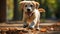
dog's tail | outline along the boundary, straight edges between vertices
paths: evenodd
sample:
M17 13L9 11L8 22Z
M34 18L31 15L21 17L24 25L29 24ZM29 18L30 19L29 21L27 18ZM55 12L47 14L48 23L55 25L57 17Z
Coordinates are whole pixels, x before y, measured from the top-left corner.
M37 9L40 11L38 12L45 12L45 9L41 8Z

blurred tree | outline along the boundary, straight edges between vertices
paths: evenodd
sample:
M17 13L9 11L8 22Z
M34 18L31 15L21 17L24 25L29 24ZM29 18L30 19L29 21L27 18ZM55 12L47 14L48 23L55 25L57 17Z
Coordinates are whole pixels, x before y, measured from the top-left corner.
M47 0L48 7L49 9L49 13L48 11L49 15L47 15L51 17L49 18L54 18L55 20L55 16L54 15L57 7L56 0Z
M0 0L0 23L3 22L7 21L6 20L6 0Z
M39 8L44 8L46 11L44 17L42 13L41 12L42 15L41 16L45 18L49 18L50 16L49 12L49 8L48 5L47 0L39 0L40 6Z
M17 9L21 8L18 6L20 6L19 3L21 0L14 0L14 11L13 15L14 13L13 20L22 20L23 16L23 12Z
M22 11L21 13L18 9L19 5L19 2L22 0L14 0L14 14L13 12L14 16L13 14L13 20L22 20L22 16L21 18L22 15Z
M6 4L7 8L6 6L7 11L6 9L7 17L7 21L10 20L12 20L13 16L13 12L14 6L14 0L6 0Z
M57 11L56 9L55 15L57 19L60 19L60 0L56 0L57 4Z
M14 16L13 14L13 20L18 20L19 19L18 16L19 12L18 11L18 7L17 0L14 0L14 14L13 12Z

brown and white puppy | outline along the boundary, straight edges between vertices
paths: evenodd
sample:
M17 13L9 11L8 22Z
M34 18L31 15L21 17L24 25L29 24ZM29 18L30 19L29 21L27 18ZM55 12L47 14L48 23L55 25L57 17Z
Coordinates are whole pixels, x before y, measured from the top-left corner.
M23 9L24 17L23 15L24 21L24 27L35 28L36 25L38 30L39 29L40 17L40 12L38 12L42 10L40 8L38 11L39 3L38 2L32 1L21 1L20 3L20 7L22 11Z

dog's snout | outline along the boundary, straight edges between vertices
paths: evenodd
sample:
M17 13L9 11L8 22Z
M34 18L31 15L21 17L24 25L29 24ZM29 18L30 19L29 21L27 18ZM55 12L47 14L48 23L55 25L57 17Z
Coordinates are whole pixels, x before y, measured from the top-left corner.
M27 9L27 11L30 11L30 9Z

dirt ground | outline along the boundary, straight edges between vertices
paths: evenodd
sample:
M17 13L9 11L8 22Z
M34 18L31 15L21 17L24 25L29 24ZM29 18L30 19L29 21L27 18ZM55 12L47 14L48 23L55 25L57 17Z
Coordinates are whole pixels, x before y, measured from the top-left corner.
M40 30L38 31L35 29L32 30L27 28L23 28L23 24L22 23L18 24L10 24L4 23L0 23L0 34L60 34L60 22L51 22L51 21L48 23L40 23Z

